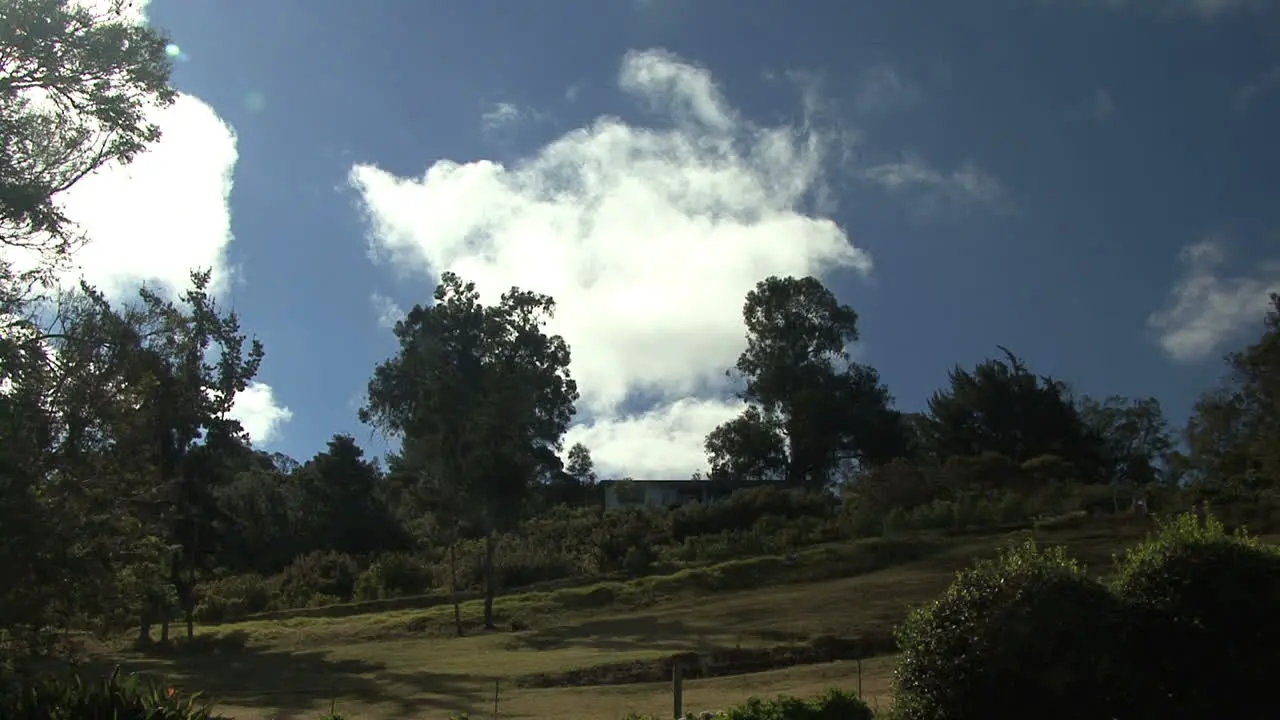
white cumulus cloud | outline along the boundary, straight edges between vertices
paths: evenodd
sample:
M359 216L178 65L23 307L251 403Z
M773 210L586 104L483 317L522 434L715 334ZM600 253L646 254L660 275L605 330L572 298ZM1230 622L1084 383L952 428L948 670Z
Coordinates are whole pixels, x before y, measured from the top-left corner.
M1262 319L1270 306L1269 293L1280 292L1280 274L1275 266L1263 266L1256 276L1224 277L1217 271L1226 258L1222 246L1215 241L1208 240L1183 248L1179 257L1188 269L1185 276L1176 283L1171 292L1168 306L1148 317L1148 325L1159 333L1159 342L1167 354L1176 361L1191 362L1204 359L1221 350L1225 343Z
M212 268L216 291L225 290L230 279L225 254L232 237L229 202L234 168L238 157L235 134L212 108L196 97L182 93L172 106L154 112L153 119L163 132L162 139L127 165L111 165L81 180L60 198L69 217L84 231L89 241L75 257L76 267L67 276L69 282L81 276L113 298L131 295L142 282L179 291L188 286L191 269Z
M251 382L244 391L236 395L230 416L239 421L255 445L262 446L276 439L282 426L292 419L293 414L290 409L279 404L275 399L273 389L267 384Z
M510 166L488 161L437 161L419 177L398 177L373 165L355 165L349 174L368 219L374 257L434 280L447 269L475 282L489 303L512 285L553 295L559 304L552 329L564 335L574 351L572 371L581 388L580 421L567 440L587 444L604 473L683 478L706 465L702 445L706 432L740 410L739 402L727 399L724 374L746 343L740 312L745 294L765 276L821 274L843 267L869 273L872 260L832 221L808 210L823 190L827 155L836 140L809 126L758 127L744 119L727 102L708 71L663 51L628 52L620 68L617 85L646 109L669 121L660 128L631 125L608 115L564 135Z

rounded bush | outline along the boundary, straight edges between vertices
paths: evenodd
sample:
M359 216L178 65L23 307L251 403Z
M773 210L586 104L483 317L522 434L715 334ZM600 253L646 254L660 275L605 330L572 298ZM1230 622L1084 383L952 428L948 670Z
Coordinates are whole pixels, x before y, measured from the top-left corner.
M1149 661L1143 664L1142 691L1151 698L1152 710L1163 717L1245 717L1274 704L1274 684L1280 676L1280 548L1263 544L1243 533L1229 534L1212 516L1202 521L1190 513L1159 523L1152 537L1125 553L1113 581L1116 592L1136 609L1142 619L1141 641Z
M1071 719L1127 717L1121 699L1127 691L1122 680L1125 616L1122 605L1104 586L1086 577L1082 568L1057 547L1042 552L1032 540L1005 550L997 559L980 561L971 569L961 572L937 601L914 610L896 634L901 652L894 679L895 716L901 720L959 720L999 718Z

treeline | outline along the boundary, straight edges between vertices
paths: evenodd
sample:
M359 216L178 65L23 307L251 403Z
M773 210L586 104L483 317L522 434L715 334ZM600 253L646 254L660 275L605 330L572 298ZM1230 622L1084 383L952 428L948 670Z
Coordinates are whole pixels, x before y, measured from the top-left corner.
M229 411L259 370L266 353L214 299L208 272L193 272L191 288L174 300L143 287L133 303L112 303L90 286L62 292L54 280L83 240L54 199L69 183L108 162L126 162L158 136L143 111L172 101L164 36L61 0L14 0L0 51L15 60L0 88L0 119L13 161L0 166L0 482L0 568L0 654L9 659L54 653L72 628L112 634L140 627L139 640L167 639L175 621L191 636L197 620L434 590L454 595L474 587L485 596L484 626L493 626L492 600L500 588L578 577L627 574L901 530L989 527L1074 511L1119 511L1172 487L1256 504L1275 492L1280 469L1280 297L1260 338L1229 358L1229 375L1197 405L1179 449L1156 400L1076 397L1063 382L1034 373L1013 352L952 372L922 414L901 413L874 368L851 360L846 349L858 339L858 317L815 278L767 278L747 295L743 310L747 346L734 368L746 410L706 437L710 479L766 485L714 505L604 514L589 450L562 446L578 398L566 340L545 330L556 305L551 297L514 288L488 306L471 283L445 272L431 302L414 307L394 328L399 350L373 370L359 418L401 441L383 467L343 434L305 463L255 449ZM32 105L24 89L58 90L69 102ZM91 140L102 132L116 138L106 154Z

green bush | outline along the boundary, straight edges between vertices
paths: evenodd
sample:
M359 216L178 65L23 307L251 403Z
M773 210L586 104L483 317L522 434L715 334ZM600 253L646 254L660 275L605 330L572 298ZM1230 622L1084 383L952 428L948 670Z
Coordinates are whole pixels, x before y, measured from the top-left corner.
M714 720L872 720L873 712L860 698L853 694L832 688L826 694L814 699L807 700L785 695L772 700L751 698L744 704L720 712L686 712L684 718ZM654 716L649 716L633 713L625 716L623 720L653 720ZM462 720L461 716L454 720Z
M824 519L835 513L836 498L828 492L794 488L764 486L737 490L722 501L709 503L695 503L678 507L669 514L669 538L677 544L689 537L718 534L728 531L747 531L753 529L763 518L772 517L789 521L801 518Z
M873 716L871 709L858 696L832 688L823 696L810 701L784 695L768 702L753 697L743 705L728 709L722 716L728 720L871 720Z
M1119 698L1126 692L1120 673L1128 664L1122 654L1127 624L1122 605L1102 585L1088 578L1082 568L1057 547L1042 551L1031 541L1005 549L996 560L981 560L971 569L961 572L937 601L914 610L897 633L901 653L894 680L895 716L904 720L965 720L983 718L1125 718Z
M357 576L362 572L359 563L350 556L336 552L318 551L297 557L279 577L279 595L283 607L302 607L313 606L315 596L338 598L337 602L346 602L353 598Z
M1274 703L1274 683L1280 675L1280 549L1262 543L1242 531L1228 535L1220 521L1208 516L1203 522L1191 513L1160 521L1151 537L1124 554L1113 580L1115 591L1140 611L1143 644L1148 658L1140 681L1153 701L1152 712L1163 717L1247 717Z
M218 623L237 619L249 614L262 612L271 608L276 591L273 584L258 575L249 574L223 577L203 584L199 587L195 612L195 619L202 623Z
M118 667L111 675L101 680L86 682L77 676L68 681L41 680L24 682L5 688L0 698L0 716L7 720L223 720L209 706L201 702L199 693L187 697L173 689L143 683L135 677L120 679Z

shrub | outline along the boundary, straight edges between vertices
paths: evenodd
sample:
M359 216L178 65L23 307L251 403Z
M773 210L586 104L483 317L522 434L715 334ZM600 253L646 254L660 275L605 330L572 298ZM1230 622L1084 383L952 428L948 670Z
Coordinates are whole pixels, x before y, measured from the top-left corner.
M790 696L781 696L772 700L750 699L742 705L718 712L686 712L684 717L689 720L789 720L870 720L874 717L871 710L858 696L833 688L824 695L814 699L806 700ZM649 716L631 713L622 720L653 720L654 716Z
M223 720L214 714L211 707L201 702L199 694L185 696L171 688L161 688L153 684L145 685L135 677L120 679L118 667L110 676L97 681L85 682L78 675L67 681L40 680L26 682L7 688L0 698L0 716L8 720Z
M223 577L203 584L199 588L195 616L198 622L216 623L234 620L249 614L265 611L271 607L274 589L270 583L260 576L249 574Z
M1121 605L1101 584L1089 579L1061 547L1042 551L1030 540L960 573L937 601L913 611L897 633L901 653L894 677L895 712L901 720L964 720L982 718L1123 718L1118 699L1125 690L1117 672L1128 664L1120 654L1125 626Z
M1113 583L1118 594L1142 612L1142 638L1149 660L1143 667L1142 688L1165 707L1152 708L1154 714L1166 717L1246 717L1274 702L1274 681L1280 674L1280 548L1266 545L1240 531L1227 535L1221 522L1210 516L1202 524L1195 514L1187 513L1168 520L1160 520L1151 538L1129 550L1120 562Z
M356 560L348 555L334 552L317 551L297 557L280 576L280 599L285 607L300 607L313 606L313 598L318 595L336 598L338 603L352 600L357 578L362 570Z
M721 502L696 503L679 507L671 512L669 518L671 539L678 543L689 537L718 534L729 531L750 531L764 518L771 517L789 521L802 518L824 519L834 514L836 499L830 492L805 489L763 486L736 490Z
M857 695L833 689L818 698L808 701L785 695L769 701L752 698L743 705L731 708L721 715L728 720L871 720L873 716L871 709Z
M572 577L577 573L579 565L573 558L567 556L557 548L534 542L523 542L509 541L502 544L497 560L498 565L497 569L499 586L505 588L522 587L548 581L552 581Z
M396 597L421 594L432 590L432 568L422 557L404 552L382 554L377 558L377 562L383 597Z
M1018 491L1026 489L1027 477L1021 466L1003 454L988 451L976 456L951 456L944 462L943 473L946 485L956 492L967 490L1002 491Z

